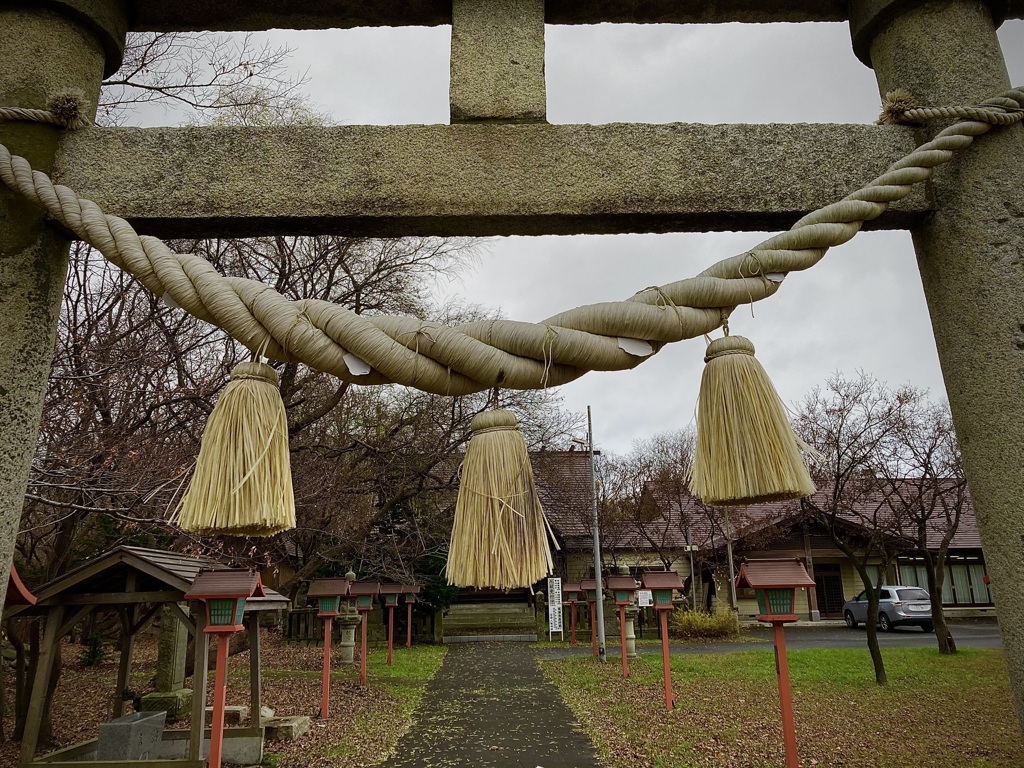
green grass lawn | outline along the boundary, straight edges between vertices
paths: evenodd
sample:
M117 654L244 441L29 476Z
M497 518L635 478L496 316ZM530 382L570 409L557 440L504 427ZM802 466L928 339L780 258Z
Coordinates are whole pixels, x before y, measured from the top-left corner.
M965 650L950 658L932 649L892 649L883 651L890 685L876 686L867 650L817 649L789 652L799 752L803 766L921 766L977 768L1024 766L1024 756L1002 651ZM774 660L772 651L747 651L724 654L674 655L672 665L676 708L670 712L664 709L660 654L631 660L631 678L623 681L617 658L602 666L589 657L540 663L592 737L606 765L620 768L772 767L784 765Z

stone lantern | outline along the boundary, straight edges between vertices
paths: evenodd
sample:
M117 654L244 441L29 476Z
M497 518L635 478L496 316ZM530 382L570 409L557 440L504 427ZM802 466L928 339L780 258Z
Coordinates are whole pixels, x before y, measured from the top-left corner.
M615 603L619 610L619 617L621 641L622 673L624 678L629 676L627 645L626 609L632 604L633 598L638 587L636 580L630 575L613 575L607 577L606 582L607 589L613 594Z
M735 582L737 588L750 588L756 591L760 613L758 620L772 625L787 768L799 768L796 738L784 635L784 624L798 621L794 609L795 589L816 586L800 560L790 558L754 560L742 562Z

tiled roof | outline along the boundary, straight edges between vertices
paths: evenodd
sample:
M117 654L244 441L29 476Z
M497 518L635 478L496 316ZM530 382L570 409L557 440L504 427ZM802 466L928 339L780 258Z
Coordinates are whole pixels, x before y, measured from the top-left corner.
M350 582L344 578L324 578L322 579L316 579L311 582L307 593L307 597L341 597L348 594Z
M215 570L203 570L196 577L190 589L185 595L185 599L247 598L265 596L258 572L246 569L232 569L224 568Z

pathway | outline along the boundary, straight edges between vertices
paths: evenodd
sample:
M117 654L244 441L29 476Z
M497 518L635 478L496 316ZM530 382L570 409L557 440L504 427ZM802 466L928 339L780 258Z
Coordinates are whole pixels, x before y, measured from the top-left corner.
M533 649L526 643L467 643L450 646L442 667L431 682L415 714L412 729L399 743L398 753L385 763L385 768L595 768L598 764L593 745L552 684L538 670Z

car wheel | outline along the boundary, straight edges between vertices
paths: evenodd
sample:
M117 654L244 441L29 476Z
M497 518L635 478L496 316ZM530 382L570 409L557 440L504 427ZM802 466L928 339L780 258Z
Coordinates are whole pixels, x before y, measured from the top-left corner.
M921 625L923 632L930 633L934 631L934 624L929 623Z
M893 625L887 614L883 612L879 614L878 621L879 627L883 630L881 631L890 632L894 631Z
M851 629L857 629L857 622L853 615L849 610L844 613L844 617L847 627Z

